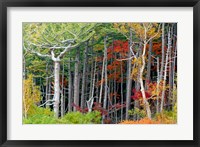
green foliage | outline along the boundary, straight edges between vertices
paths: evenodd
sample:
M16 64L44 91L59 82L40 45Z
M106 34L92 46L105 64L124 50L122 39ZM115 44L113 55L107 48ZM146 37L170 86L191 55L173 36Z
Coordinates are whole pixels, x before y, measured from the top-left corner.
M34 75L30 74L27 79L23 80L23 115L26 119L28 115L30 115L35 112L35 104L39 103L41 99L41 93L39 87L35 85L35 83L33 81L33 76Z
M95 32L94 28L95 28L96 23L23 23L23 37L24 49L26 48L29 50L33 50L38 51L43 54L49 54L49 47L61 47L65 48L68 43L64 41L68 40L73 42L73 45L79 45L84 42L91 38L94 34ZM55 54L58 55L61 51L62 50L55 50Z
M131 117L131 115L134 116L135 115L140 118L144 118L146 116L146 112L143 110L138 109L140 108L137 108L133 109L128 111L128 112Z
M36 106L35 105L34 113L27 118L23 119L23 123L26 124L97 124L101 123L101 117L100 112L96 111L91 112L83 114L84 113L78 112L71 112L66 114L63 118L55 119L54 116L53 112L49 109L45 108L40 108Z
M175 110L173 111L168 111L164 110L162 113L156 114L154 119L157 121L158 121L163 124L173 124L177 123L177 115L176 104L173 109Z
M99 124L101 121L101 117L100 112L96 111L92 111L94 112L89 112L85 114L84 114L80 112L71 112L66 114L63 118L59 120L59 123L64 124Z
M50 109L46 108L41 108L36 106L35 105L33 110L32 108L32 112L33 113L29 114L28 118L23 119L23 123L26 124L54 124L58 121L54 118L54 114Z

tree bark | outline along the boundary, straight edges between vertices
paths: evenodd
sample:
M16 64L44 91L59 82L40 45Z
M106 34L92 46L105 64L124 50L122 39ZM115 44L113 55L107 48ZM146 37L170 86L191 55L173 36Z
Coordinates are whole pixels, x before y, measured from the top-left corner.
M165 23L162 23L162 55L161 66L160 75L160 79L163 79L163 71L164 67L165 53L164 47L165 45L165 35L164 37L165 34L164 29Z
M142 65L140 71L140 77L139 82L140 80L141 91L143 99L143 101L147 115L148 118L151 119L151 112L149 104L146 98L146 97L143 81L143 73L145 66L145 56L146 48L146 44L145 42L143 48L142 61Z
M71 59L69 59L68 68L68 74L69 78L68 83L68 112L71 112L72 110L72 104L71 106L72 102L72 81L71 68L71 62L70 64Z
M84 53L83 69L82 80L82 84L81 99L81 109L85 108L84 107L85 101L85 89L86 75L86 70L87 56L88 52L87 54L88 50L88 43L87 41L86 46Z
M60 63L59 61L55 61L54 66L54 79L55 77L54 82L55 82L54 85L54 114L55 118L58 118L59 116L59 109L60 95L60 87L59 83L60 79L59 72L60 74Z
M129 119L129 115L128 112L130 108L131 94L132 81L131 74L131 64L132 60L128 60L127 62L128 66L127 73L127 77L125 78L127 78L126 93L126 115L125 119L127 120ZM130 33L129 48L130 48L128 57L130 58L131 57L131 53L130 49L131 51L132 41L132 31L130 28Z
M151 81L151 57L152 47L153 43L152 45L152 38L149 43L148 59L147 68L147 72L145 85L145 89L148 89L148 85Z
M79 106L79 57L80 53L79 55L79 50L77 49L75 60L75 66L74 81L74 105L75 105L73 109L75 111L77 111L76 106Z
M163 81L163 85L162 92L161 101L160 112L164 111L163 110L164 103L165 93L166 82L167 72L168 59L170 50L171 48L171 40L170 33L170 29L169 27L168 36L168 47L166 55L165 66L164 74Z
M101 103L102 99L103 83L104 76L105 64L105 49L104 47L104 52L103 63L102 67L101 80L100 92L99 97L99 103Z
M174 48L174 53L173 66L172 65L173 71L173 79L172 77L173 81L173 90L176 88L175 81L175 75L176 77L175 72L176 62L176 58L177 54L176 56L177 52L177 43ZM175 101L175 96L173 91L173 96L171 97L173 97L172 104L174 107Z
M106 46L107 39L107 35L104 39L104 53L105 65L104 69L105 67L105 80L104 91L104 95L103 108L106 109L107 105L107 91L108 87L107 78L107 44ZM102 118L103 122L105 118L105 115L103 115L103 120Z
M65 112L64 106L65 108L64 103L64 92L63 94L64 90L64 61L63 59L63 63L62 76L62 83L61 87L62 85L61 90L61 117L63 117Z
M47 98L49 98L48 95L49 84L49 80L47 79L49 79L48 74L48 62L46 65L46 75L47 73L46 78L46 91L45 89L46 93L45 99L46 103L49 99ZM47 102L46 108L49 108L49 106Z
M123 79L124 81L123 76L123 63L122 60L120 65L121 79L121 122L123 119L123 109L124 105L123 107L124 103L123 100L124 102L123 97ZM121 54L120 57L121 59Z
M156 101L157 99L156 104L156 113L159 113L159 99L160 95L159 97L160 90L159 88L160 82L160 77L159 73L160 75L159 70L159 57L157 57L157 97Z

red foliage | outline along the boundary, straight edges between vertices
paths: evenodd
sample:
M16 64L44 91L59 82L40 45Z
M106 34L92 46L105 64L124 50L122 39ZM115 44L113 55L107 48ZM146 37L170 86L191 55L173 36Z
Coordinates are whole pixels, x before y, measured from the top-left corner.
M75 107L77 111L82 112L80 113L84 113L88 112L88 108L86 108L82 109L82 108L73 103L72 102L72 107Z
M142 92L141 91L137 91L135 88L131 91L135 94L131 96L132 99L137 100L142 98ZM149 99L151 96L149 92L145 91L146 98Z

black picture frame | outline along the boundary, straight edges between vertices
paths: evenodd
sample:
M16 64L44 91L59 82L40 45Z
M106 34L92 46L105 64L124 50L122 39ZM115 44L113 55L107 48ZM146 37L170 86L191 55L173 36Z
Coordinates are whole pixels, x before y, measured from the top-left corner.
M200 116L199 109L200 105L199 100L200 95L199 84L199 80L200 50L200 4L199 0L1 0L0 5L0 145L3 146L71 146L75 147L82 146L114 146L118 147L131 146L138 146L142 147L146 146L151 147L159 146L174 147L180 147L184 146L191 147L198 147L200 138L199 135L200 130L199 123ZM87 140L83 141L79 140L73 141L61 141L51 140L53 141L41 140L28 141L22 140L7 140L7 89L8 91L7 82L7 19L7 8L10 7L66 7L64 6L77 7L123 7L193 7L193 27L194 37L193 44L194 42L193 53L193 69L194 69L193 73L194 77L193 80L194 84L193 95L193 119L194 117L193 124L193 140L189 141L185 140L151 140L132 141L128 140L126 141L118 140L114 141L108 140Z

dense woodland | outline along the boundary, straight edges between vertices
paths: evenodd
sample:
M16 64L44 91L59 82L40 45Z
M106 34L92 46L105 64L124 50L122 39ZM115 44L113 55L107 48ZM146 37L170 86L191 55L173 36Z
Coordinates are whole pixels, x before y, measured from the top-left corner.
M23 123L28 124L171 124L177 122L177 23L23 23Z

